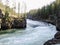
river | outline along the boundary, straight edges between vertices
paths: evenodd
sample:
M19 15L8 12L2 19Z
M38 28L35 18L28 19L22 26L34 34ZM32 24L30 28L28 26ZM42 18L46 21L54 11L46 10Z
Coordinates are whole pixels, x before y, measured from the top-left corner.
M18 30L16 32L8 34L9 33L1 35L0 36L0 45L43 45L47 40L52 39L57 31L56 32L56 27L54 25L45 23L46 22L41 22L35 21L28 19L27 20L27 28L25 29L18 29L20 30L16 29L14 30Z

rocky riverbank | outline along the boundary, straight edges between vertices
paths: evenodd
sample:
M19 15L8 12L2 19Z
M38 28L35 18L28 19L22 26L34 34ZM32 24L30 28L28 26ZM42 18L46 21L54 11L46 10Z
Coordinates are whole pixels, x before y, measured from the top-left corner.
M54 45L52 44L56 45L54 44L60 44L60 21L59 23L60 20L58 19L57 18L57 22L51 22L53 23L46 21L48 23L54 24L56 27L57 33L55 34L53 39L49 40L43 44L46 45Z
M24 18L23 21L19 19L14 19L12 22L8 21L2 21L1 26L2 31L3 30L10 29L16 29L14 28L18 29L22 28L26 28L26 20Z
M54 38L50 40L48 40L48 41L43 44L45 45L54 45L52 44L56 45L54 44L60 44L60 32L57 32L54 36Z
M17 28L15 29L26 28L26 21L25 17L20 18L10 17L9 18L9 13L7 12L5 12L5 15L3 14L1 8L0 11L0 30L12 29Z

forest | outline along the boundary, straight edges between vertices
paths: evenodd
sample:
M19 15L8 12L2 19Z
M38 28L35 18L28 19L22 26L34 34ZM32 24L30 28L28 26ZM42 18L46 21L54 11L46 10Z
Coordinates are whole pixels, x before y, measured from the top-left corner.
M60 12L59 14L60 10L60 3L57 4L57 1L55 1L49 5L45 6L43 6L43 7L38 9L30 10L28 14L27 12L27 17L35 20L53 20L57 19L58 16L59 18Z

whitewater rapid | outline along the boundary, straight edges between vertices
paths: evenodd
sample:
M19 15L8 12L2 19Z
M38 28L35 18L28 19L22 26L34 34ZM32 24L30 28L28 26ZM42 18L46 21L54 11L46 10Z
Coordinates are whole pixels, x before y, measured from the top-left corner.
M35 21L28 19L27 20L27 28L25 29L18 29L20 30L14 29L17 30L16 32L8 34L9 33L1 35L0 36L0 45L42 45L48 40L53 38L57 31L56 32L56 27L54 25L45 23L46 22L41 22Z

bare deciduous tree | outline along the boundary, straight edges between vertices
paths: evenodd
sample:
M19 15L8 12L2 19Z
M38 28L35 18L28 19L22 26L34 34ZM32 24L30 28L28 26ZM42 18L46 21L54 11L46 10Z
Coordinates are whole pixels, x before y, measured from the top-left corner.
M16 3L14 0L12 6L13 4L13 14L15 15Z
M21 17L19 16L20 12L20 3L18 3L18 17Z

